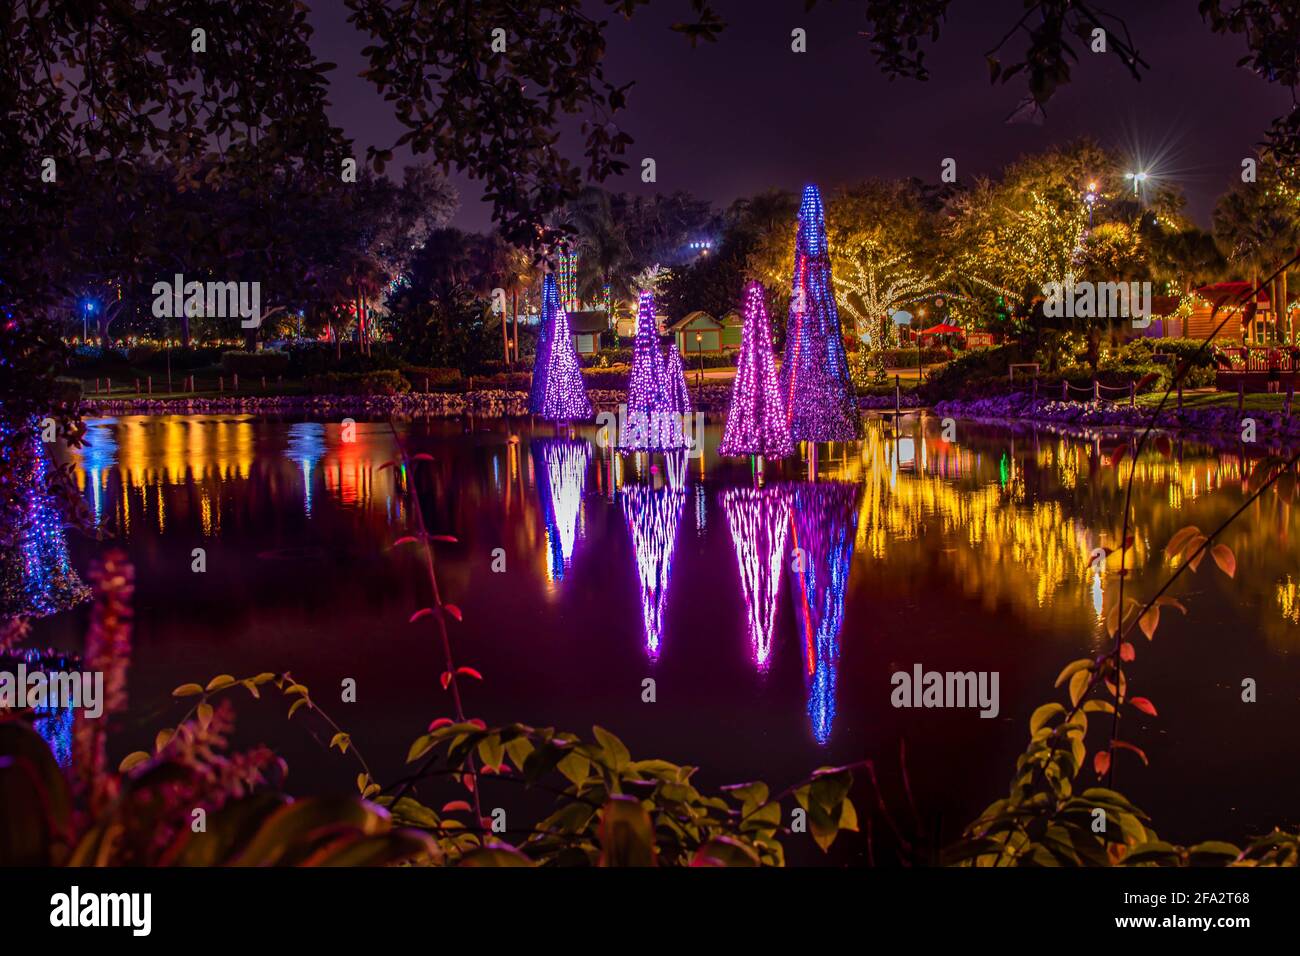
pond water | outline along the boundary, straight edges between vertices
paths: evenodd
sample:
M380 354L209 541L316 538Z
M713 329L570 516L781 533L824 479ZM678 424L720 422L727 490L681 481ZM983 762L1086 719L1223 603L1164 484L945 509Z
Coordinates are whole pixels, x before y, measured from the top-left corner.
M883 793L905 828L944 843L988 803L1005 793L1033 708L1060 695L1051 685L1061 666L1102 646L1101 600L1119 579L1089 565L1093 548L1115 544L1128 457L1112 467L1105 442L958 422L956 441L944 441L938 420L913 414L899 422L873 420L863 443L822 447L815 483L800 460L769 467L758 492L748 461L717 457L718 427L708 426L703 456L693 460L610 455L583 426L568 436L523 421L417 420L397 424L411 451L431 454L415 482L431 531L457 537L436 549L441 588L465 619L452 630L459 660L485 676L466 688L467 712L491 723L517 720L587 733L596 722L621 735L635 755L692 764L710 785L759 778L784 787L818 766L873 759ZM85 448L71 455L92 511L138 569L130 716L115 738L120 752L148 747L153 729L176 717L171 688L218 674L289 670L350 733L382 777L400 775L408 742L451 707L438 682L443 660L430 627L407 620L429 597L413 548L390 548L408 529L402 470L380 467L394 456L395 438L387 421L358 422L354 442L343 442L339 423L224 416L94 419ZM1300 532L1290 506L1269 492L1225 535L1239 562L1232 581L1207 562L1173 589L1189 613L1166 610L1154 642L1139 641L1132 691L1154 700L1160 717L1128 716L1125 735L1147 751L1150 768L1122 753L1117 784L1149 812L1164 839L1236 838L1296 821L1300 767L1289 731L1300 716ZM1242 502L1249 465L1237 453L1179 442L1140 458L1134 497L1136 571L1127 587L1149 595L1169 568L1161 553L1171 534L1188 523L1209 529ZM291 789L349 788L356 768L283 719L282 703L239 698L240 743L268 742L289 759ZM892 673L924 670L998 672L999 712L891 707ZM41 622L37 638L57 647L78 649L85 610ZM82 570L101 545L74 537L73 559ZM344 678L357 680L357 703L332 703ZM1241 701L1241 681L1258 681L1258 702ZM191 571L193 548L205 549L206 572ZM645 679L654 679L655 701L642 700Z

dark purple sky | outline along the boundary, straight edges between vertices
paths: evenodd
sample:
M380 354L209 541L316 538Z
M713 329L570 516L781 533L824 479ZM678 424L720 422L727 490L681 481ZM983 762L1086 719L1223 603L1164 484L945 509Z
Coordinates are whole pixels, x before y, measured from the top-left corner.
M824 0L809 14L800 0L714 0L728 26L719 42L692 48L667 25L687 15L687 0L657 0L630 22L611 20L606 73L615 82L637 81L620 121L634 139L629 173L604 185L639 192L687 190L719 204L774 186L795 189L814 181L826 189L864 177L917 177L937 181L944 156L957 159L959 179L993 173L1018 155L1087 134L1182 185L1189 199L1188 213L1208 227L1215 197L1239 175L1241 159L1251 154L1271 119L1289 104L1289 94L1234 64L1245 51L1243 39L1213 35L1196 13L1196 0L1161 0L1103 5L1123 14L1138 50L1152 67L1140 83L1133 80L1114 55L1092 55L1080 45L1073 81L1053 98L1043 126L1004 123L1026 90L1016 83L990 86L984 55L1024 12L1021 0L954 0L950 19L928 58L932 76L928 83L885 79L869 54L858 3ZM358 74L363 40L349 27L341 0L314 0L318 55L340 65L333 75L333 116L360 145L389 145L400 132L386 104ZM463 203L455 224L471 229L487 229L491 207L481 202L478 184L456 177ZM640 183L640 158L656 159L658 187ZM807 30L808 53L790 52L790 31L797 26ZM1022 42L1014 37L1001 59L1009 63Z

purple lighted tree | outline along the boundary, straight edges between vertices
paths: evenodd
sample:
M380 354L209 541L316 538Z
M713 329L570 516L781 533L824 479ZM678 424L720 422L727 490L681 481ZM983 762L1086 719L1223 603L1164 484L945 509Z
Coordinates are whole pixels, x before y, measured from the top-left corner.
M630 450L671 450L685 447L678 411L674 406L670 381L659 339L653 293L643 290L640 295L637 331L633 349L633 357L626 402L626 423L620 436L620 447Z
M793 441L847 441L858 437L860 418L850 377L837 308L835 303L823 205L817 186L811 185L804 188L796 242L792 294L780 382Z
M540 388L535 405L530 394L530 410L541 417L553 421L571 421L591 418L594 412L587 394L565 310L560 306L557 284L553 275L548 274L544 279L541 317L542 335L545 340L545 356L539 346L539 361L544 359ZM533 384L537 390L538 374L535 366Z
M722 442L719 447L719 454L730 456L757 455L778 458L793 454L793 446L780 389L777 380L768 319L761 284L752 281L746 289L741 350Z
M547 378L549 373L551 329L556 312L560 309L558 288L554 275L547 274L543 281L541 312L537 344L530 389L529 410L531 414L541 414Z
M682 356L674 341L670 340L667 346L665 364L665 374L672 410L682 415L690 414L691 408L689 393L686 382Z

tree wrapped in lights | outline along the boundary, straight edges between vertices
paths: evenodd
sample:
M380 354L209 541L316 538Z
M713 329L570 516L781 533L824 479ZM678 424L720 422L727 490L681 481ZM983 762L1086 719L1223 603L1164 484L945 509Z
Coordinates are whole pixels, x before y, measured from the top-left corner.
M541 487L549 556L548 573L551 581L562 581L571 564L575 548L587 469L591 451L588 442L583 440L545 439L533 443L532 449Z
M739 568L742 592L748 616L748 635L754 662L759 671L766 670L770 662L781 574L790 522L790 509L786 494L779 489L731 488L723 492L722 505L726 515Z
M548 273L543 280L541 308L541 319L539 324L537 344L530 387L529 410L531 414L540 414L543 406L550 361L551 323L547 317L553 317L560 307L558 288L553 274Z
M665 456L667 479L665 486L658 488L634 484L626 485L621 492L622 503L632 540L640 591L645 643L648 655L654 660L659 657L664 631L664 613L677 531L685 505L685 483L686 457L684 453L676 452Z
M544 279L542 300L541 335L545 343L545 355L539 345L538 361L544 363L540 378L536 365L534 369L533 392L530 396L530 411L550 421L571 421L591 418L594 414L585 386L565 311L559 300L558 288L553 275L548 274Z
M791 512L795 614L803 640L808 691L808 710L814 738L820 745L829 741L835 714L836 684L845 597L856 534L858 485L833 482L798 485L785 491Z
M16 617L42 617L71 608L89 597L88 590L71 564L64 521L59 503L51 493L49 461L34 420L27 429L17 429L6 419L0 417L0 453L4 472L15 475L17 496L22 505L20 523L17 528L8 528L0 547L0 620Z
M626 402L627 413L626 424L620 437L620 447L629 450L670 450L686 448L679 412L675 407L667 367L659 341L653 292L642 291L639 300L638 323Z
M777 458L792 455L793 447L784 405L777 379L769 325L762 286L752 281L746 289L741 350L722 442L719 448L720 454L730 456L756 455Z
M674 341L670 340L666 347L665 368L665 374L669 395L669 401L673 411L683 416L691 412L691 406L689 394L686 382L683 362L681 354Z
M781 388L793 441L848 441L858 437L860 418L851 381L835 299L823 204L817 186L809 185L804 188L796 240L792 291L783 364L781 370Z

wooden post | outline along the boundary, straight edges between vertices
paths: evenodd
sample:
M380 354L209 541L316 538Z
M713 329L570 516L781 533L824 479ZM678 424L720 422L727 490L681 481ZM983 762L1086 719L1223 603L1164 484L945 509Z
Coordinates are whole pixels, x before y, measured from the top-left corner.
M1100 396L1100 388L1099 381L1094 377L1093 384L1093 400L1095 401L1099 400Z
M1244 408L1244 377L1238 379L1238 406L1237 410L1240 415Z
M1183 384L1180 378L1177 385L1177 410L1181 413L1183 409Z
M147 390L149 395L152 395L152 377L151 375L147 377Z
M1069 389L1068 381L1062 381L1062 401L1068 401L1068 387Z
M106 391L111 398L112 390L112 383L111 378L106 378Z
M224 376L219 376L219 393L224 395Z
M1291 411L1294 392L1294 378L1288 384L1284 408L1284 419L1289 420L1291 415Z
M1130 381L1129 389L1130 393L1130 405L1132 408L1135 404L1135 388L1136 384L1134 381Z
M263 375L261 378L261 388L265 393L267 386L266 377Z
M429 392L429 379L427 375L424 378L424 392L427 393Z
M896 418L901 412L901 376L896 373Z
M1032 402L1036 404L1037 398L1037 377L1035 376L1032 381Z
M135 392L138 397L141 393L140 384L138 377L135 380Z
M239 380L238 373L232 373L232 391L237 392L239 388Z

